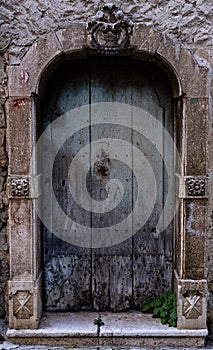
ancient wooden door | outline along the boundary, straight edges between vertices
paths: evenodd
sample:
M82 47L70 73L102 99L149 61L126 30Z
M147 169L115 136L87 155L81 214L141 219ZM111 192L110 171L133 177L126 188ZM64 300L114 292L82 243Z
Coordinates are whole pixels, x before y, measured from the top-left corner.
M117 222L121 222L127 215L131 215L138 192L133 165L132 169L116 159L112 159L101 149L93 149L93 141L102 138L117 138L126 141L142 150L150 163L156 176L157 190L156 202L147 222L133 235L116 245L102 248L86 248L68 243L50 232L44 225L43 229L44 263L44 279L45 309L52 311L65 311L91 309L96 310L109 310L118 311L132 309L140 309L146 300L156 297L172 288L172 223L161 233L156 232L156 226L165 203L166 192L168 187L168 177L165 172L163 161L165 154L168 150L168 146L164 144L164 133L158 127L157 123L153 122L152 129L158 143L162 143L162 156L157 155L155 145L145 142L143 137L135 130L116 125L103 124L91 126L94 117L92 103L115 102L122 103L137 107L149 113L164 126L172 136L173 130L171 87L163 72L152 63L128 58L91 58L64 62L55 72L47 84L43 101L43 130L60 116L72 109L82 106L88 106L89 126L78 131L65 142L58 153L54 163L52 182L56 197L63 211L75 221L92 228L103 227L113 227ZM104 213L99 213L86 210L77 205L70 192L67 176L68 168L76 155L82 147L90 144L90 159L92 159L86 180L86 185L91 197L96 201L103 201L107 198L106 187L109 180L119 178L123 186L123 199L114 210ZM75 172L72 181L78 185L80 173ZM137 163L136 152L130 154L132 165ZM93 152L96 152L96 161L93 161ZM53 136L51 140L53 148L55 140ZM146 184L144 191L150 191ZM146 123L142 116L141 123ZM64 128L70 127L65 122ZM168 145L171 152L172 144ZM141 203L141 212L144 204ZM125 229L132 230L131 226Z

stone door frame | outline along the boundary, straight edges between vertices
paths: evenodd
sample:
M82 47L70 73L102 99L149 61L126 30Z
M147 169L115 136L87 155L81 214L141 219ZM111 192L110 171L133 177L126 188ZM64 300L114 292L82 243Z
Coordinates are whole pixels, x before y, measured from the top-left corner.
M50 33L45 39L40 39L31 46L18 65L9 65L8 70L9 77L8 84L9 97L6 106L8 135L7 140L7 147L9 158L8 181L9 211L8 232L9 238L10 254L9 307L9 328L14 329L30 329L37 328L42 314L42 277L40 232L39 221L36 216L35 207L35 199L39 194L39 174L32 179L30 167L32 150L36 140L38 121L39 95L47 73L55 64L69 54L80 58L91 45L86 23L72 23L69 27ZM167 37L142 24L136 24L130 43L136 57L145 56L152 59L166 71L170 78L173 88L173 93L176 106L175 111L175 122L177 147L181 157L181 168L177 178L177 195L180 199L180 208L176 219L174 244L175 288L178 304L178 329L206 329L206 300L207 296L206 281L205 244L207 207L208 201L207 185L208 179L207 169L208 119L208 73L206 69L198 65L188 50L182 46L174 43Z

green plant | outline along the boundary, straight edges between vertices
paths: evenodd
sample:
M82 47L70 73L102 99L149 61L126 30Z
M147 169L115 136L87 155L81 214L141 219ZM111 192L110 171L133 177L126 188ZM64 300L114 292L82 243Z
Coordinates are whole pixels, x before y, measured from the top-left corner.
M96 326L99 327L99 328L104 325L104 324L103 320L99 317L95 319L94 320L94 325L98 325Z
M94 323L93 321L94 325L98 326L97 327L97 331L98 341L98 345L99 343L99 339L101 326L105 325L104 324L104 321L102 320L100 316L97 317L99 318L94 319Z
M167 296L161 296L156 300L154 301L150 301L144 304L143 309L142 307L142 312L148 312L153 313L153 318L161 318L162 325L163 324L167 324L170 326L176 327L177 323L177 311L176 296L174 292L172 291L168 291L166 295Z

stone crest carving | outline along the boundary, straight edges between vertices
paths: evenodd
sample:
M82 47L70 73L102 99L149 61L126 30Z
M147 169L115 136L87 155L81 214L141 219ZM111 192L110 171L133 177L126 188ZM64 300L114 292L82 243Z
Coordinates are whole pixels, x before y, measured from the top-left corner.
M182 302L182 315L187 319L198 319L203 313L203 298L205 298L206 292L206 287L205 283L204 283L197 281L195 282L185 282L185 285L181 286Z
M29 195L29 180L27 179L16 179L14 178L10 180L10 192L12 197L16 197L27 196Z
M13 295L13 312L14 316L18 319L29 319L33 314L33 301L32 294L28 291L17 291L16 294Z
M130 43L130 38L133 32L134 23L128 16L124 14L122 10L118 9L118 7L112 3L108 3L103 6L102 10L98 11L96 15L88 22L88 30L91 36L90 38L92 46L102 53L111 55L116 54L129 49Z
M183 295L183 311L182 309L183 316L184 316L188 319L196 319L200 316L202 315L202 295L198 292L191 290L193 291L189 291Z
M196 197L199 196L205 196L206 190L206 179L203 177L191 177L186 179L187 195L190 196Z

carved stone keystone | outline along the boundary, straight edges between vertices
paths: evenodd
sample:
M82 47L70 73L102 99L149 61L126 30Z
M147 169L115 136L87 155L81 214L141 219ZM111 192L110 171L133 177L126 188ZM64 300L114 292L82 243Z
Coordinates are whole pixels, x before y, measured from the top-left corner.
M130 38L133 32L134 23L128 16L124 14L122 10L118 9L117 5L110 3L104 5L101 11L98 11L96 15L88 22L88 30L91 36L90 39L92 46L102 53L112 55L117 54L130 48Z

